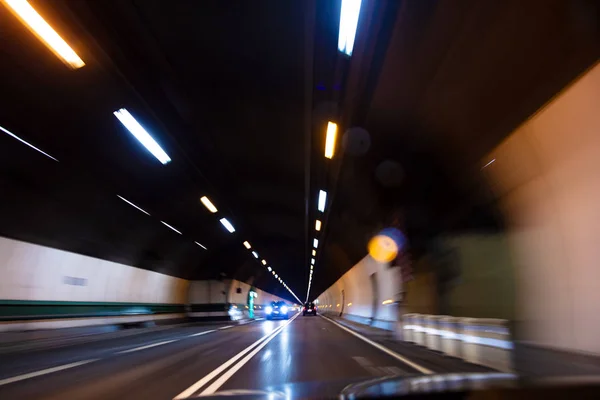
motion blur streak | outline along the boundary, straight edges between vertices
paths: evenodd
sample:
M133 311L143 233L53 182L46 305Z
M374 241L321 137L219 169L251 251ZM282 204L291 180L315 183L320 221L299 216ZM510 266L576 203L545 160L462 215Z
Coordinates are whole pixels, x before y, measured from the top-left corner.
M53 157L36 147L32 145L6 129L1 126L0 125L0 130L24 144L39 152L55 161L59 162L58 161L57 159Z
M37 12L26 0L2 0L39 39L71 68L76 69L83 67L85 64L83 61L75 52L58 34Z

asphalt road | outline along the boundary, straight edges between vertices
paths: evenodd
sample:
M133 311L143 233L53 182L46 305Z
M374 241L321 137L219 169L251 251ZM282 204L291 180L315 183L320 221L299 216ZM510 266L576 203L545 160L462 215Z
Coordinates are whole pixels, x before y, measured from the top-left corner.
M190 397L237 389L277 391L289 397L335 397L347 384L388 375L412 375L420 373L404 363L354 336L324 318L299 316L288 321L257 321L240 326L226 325L179 327L162 331L40 351L0 355L0 399L169 399Z

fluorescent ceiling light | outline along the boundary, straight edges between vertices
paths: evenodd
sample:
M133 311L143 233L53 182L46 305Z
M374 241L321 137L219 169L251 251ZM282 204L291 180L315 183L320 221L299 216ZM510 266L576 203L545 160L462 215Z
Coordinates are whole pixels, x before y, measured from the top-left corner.
M162 223L166 226L170 228L172 230L178 233L179 234L180 234L182 233L170 225L163 221L159 221Z
M256 258L258 259L258 253L254 251L252 251L252 255Z
M207 250L207 248L198 242L196 240L194 243L196 244L205 250Z
M150 214L136 205L124 198L118 195L116 196L119 198L130 205L142 212L148 215L150 215Z
M272 271L272 269L269 265L268 270L268 271Z
M220 221L223 226L231 233L235 232L235 229L231 223L225 218L221 218Z
M325 158L332 159L334 154L336 139L338 127L337 124L330 121L327 126L326 138L325 149Z
M202 196L200 200L203 204L211 213L215 213L218 211L217 209L211 201L206 196Z
M313 241L313 247L316 248L318 247L318 239L315 238Z
M340 16L340 21L338 43L338 50L350 56L352 55L361 5L361 0L342 0Z
M68 65L74 69L82 68L85 64L79 56L75 52L58 34L39 14L26 0L4 0L4 2L16 15L45 45Z
M313 270L313 265L312 266L311 264L310 269Z
M315 260L313 257L311 260L311 264L314 265L315 264Z
M276 280L278 277L278 275L276 273L275 276Z
M37 151L54 160L58 162L59 160L51 156L38 148L27 142L11 132L1 126L0 125L0 130L4 132L10 136L16 139L22 143Z
M316 220L315 223L315 229L316 231L320 231L321 230L321 226L322 224L320 220Z
M246 241L243 243L246 248L249 249L251 248L251 246L249 242L247 241Z
M273 269L272 273L274 276L276 274L274 270Z
M151 136L124 107L112 113L119 119L119 120L139 142L163 164L166 164L172 160L167 154Z
M324 212L326 203L327 194L328 193L320 189L319 193L318 204L318 210L322 212Z
M313 257L316 256L316 251L314 248L312 251L312 255Z
M263 259L262 262L263 265L266 265L267 264L266 260Z

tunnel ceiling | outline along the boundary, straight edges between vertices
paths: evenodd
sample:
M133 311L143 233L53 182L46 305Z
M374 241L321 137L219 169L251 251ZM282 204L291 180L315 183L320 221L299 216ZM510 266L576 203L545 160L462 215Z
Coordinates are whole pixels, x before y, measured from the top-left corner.
M250 281L275 295L291 297L241 243L246 240L272 266L303 301L306 292L318 190L326 189L330 195L311 293L315 297L364 256L367 240L382 227L397 226L407 233L413 248L444 230L498 229L498 218L484 200L478 177L480 158L504 136L598 59L597 5L587 1L366 1L363 6L354 54L350 60L337 52L339 5L336 1L263 1L257 2L132 0L128 1L31 1L87 62L80 70L70 71L4 8L0 7L1 88L0 125L57 158L57 163L6 135L0 135L0 234L189 279L233 278ZM326 123L330 118L339 121L343 131L356 125L369 131L371 144L364 155L350 151L327 162L322 156ZM155 160L111 114L124 106L153 134L173 160L165 166ZM207 195L220 211L211 215L198 199ZM218 221L226 216L237 229L232 235ZM384 162L401 170L386 181ZM149 216L120 201L119 194L148 212ZM181 232L181 236L159 222L163 220Z

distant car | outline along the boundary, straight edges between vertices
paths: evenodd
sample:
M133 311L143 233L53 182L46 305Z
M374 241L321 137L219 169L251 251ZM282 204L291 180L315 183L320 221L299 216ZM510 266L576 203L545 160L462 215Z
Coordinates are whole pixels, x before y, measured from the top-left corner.
M306 316L307 314L312 315L317 315L317 307L314 303L310 302L312 303L306 303L304 307L303 308L303 316Z
M271 305L265 308L266 317L268 320L277 319L275 318L288 319L289 317L289 307L282 301L277 302L272 302Z

